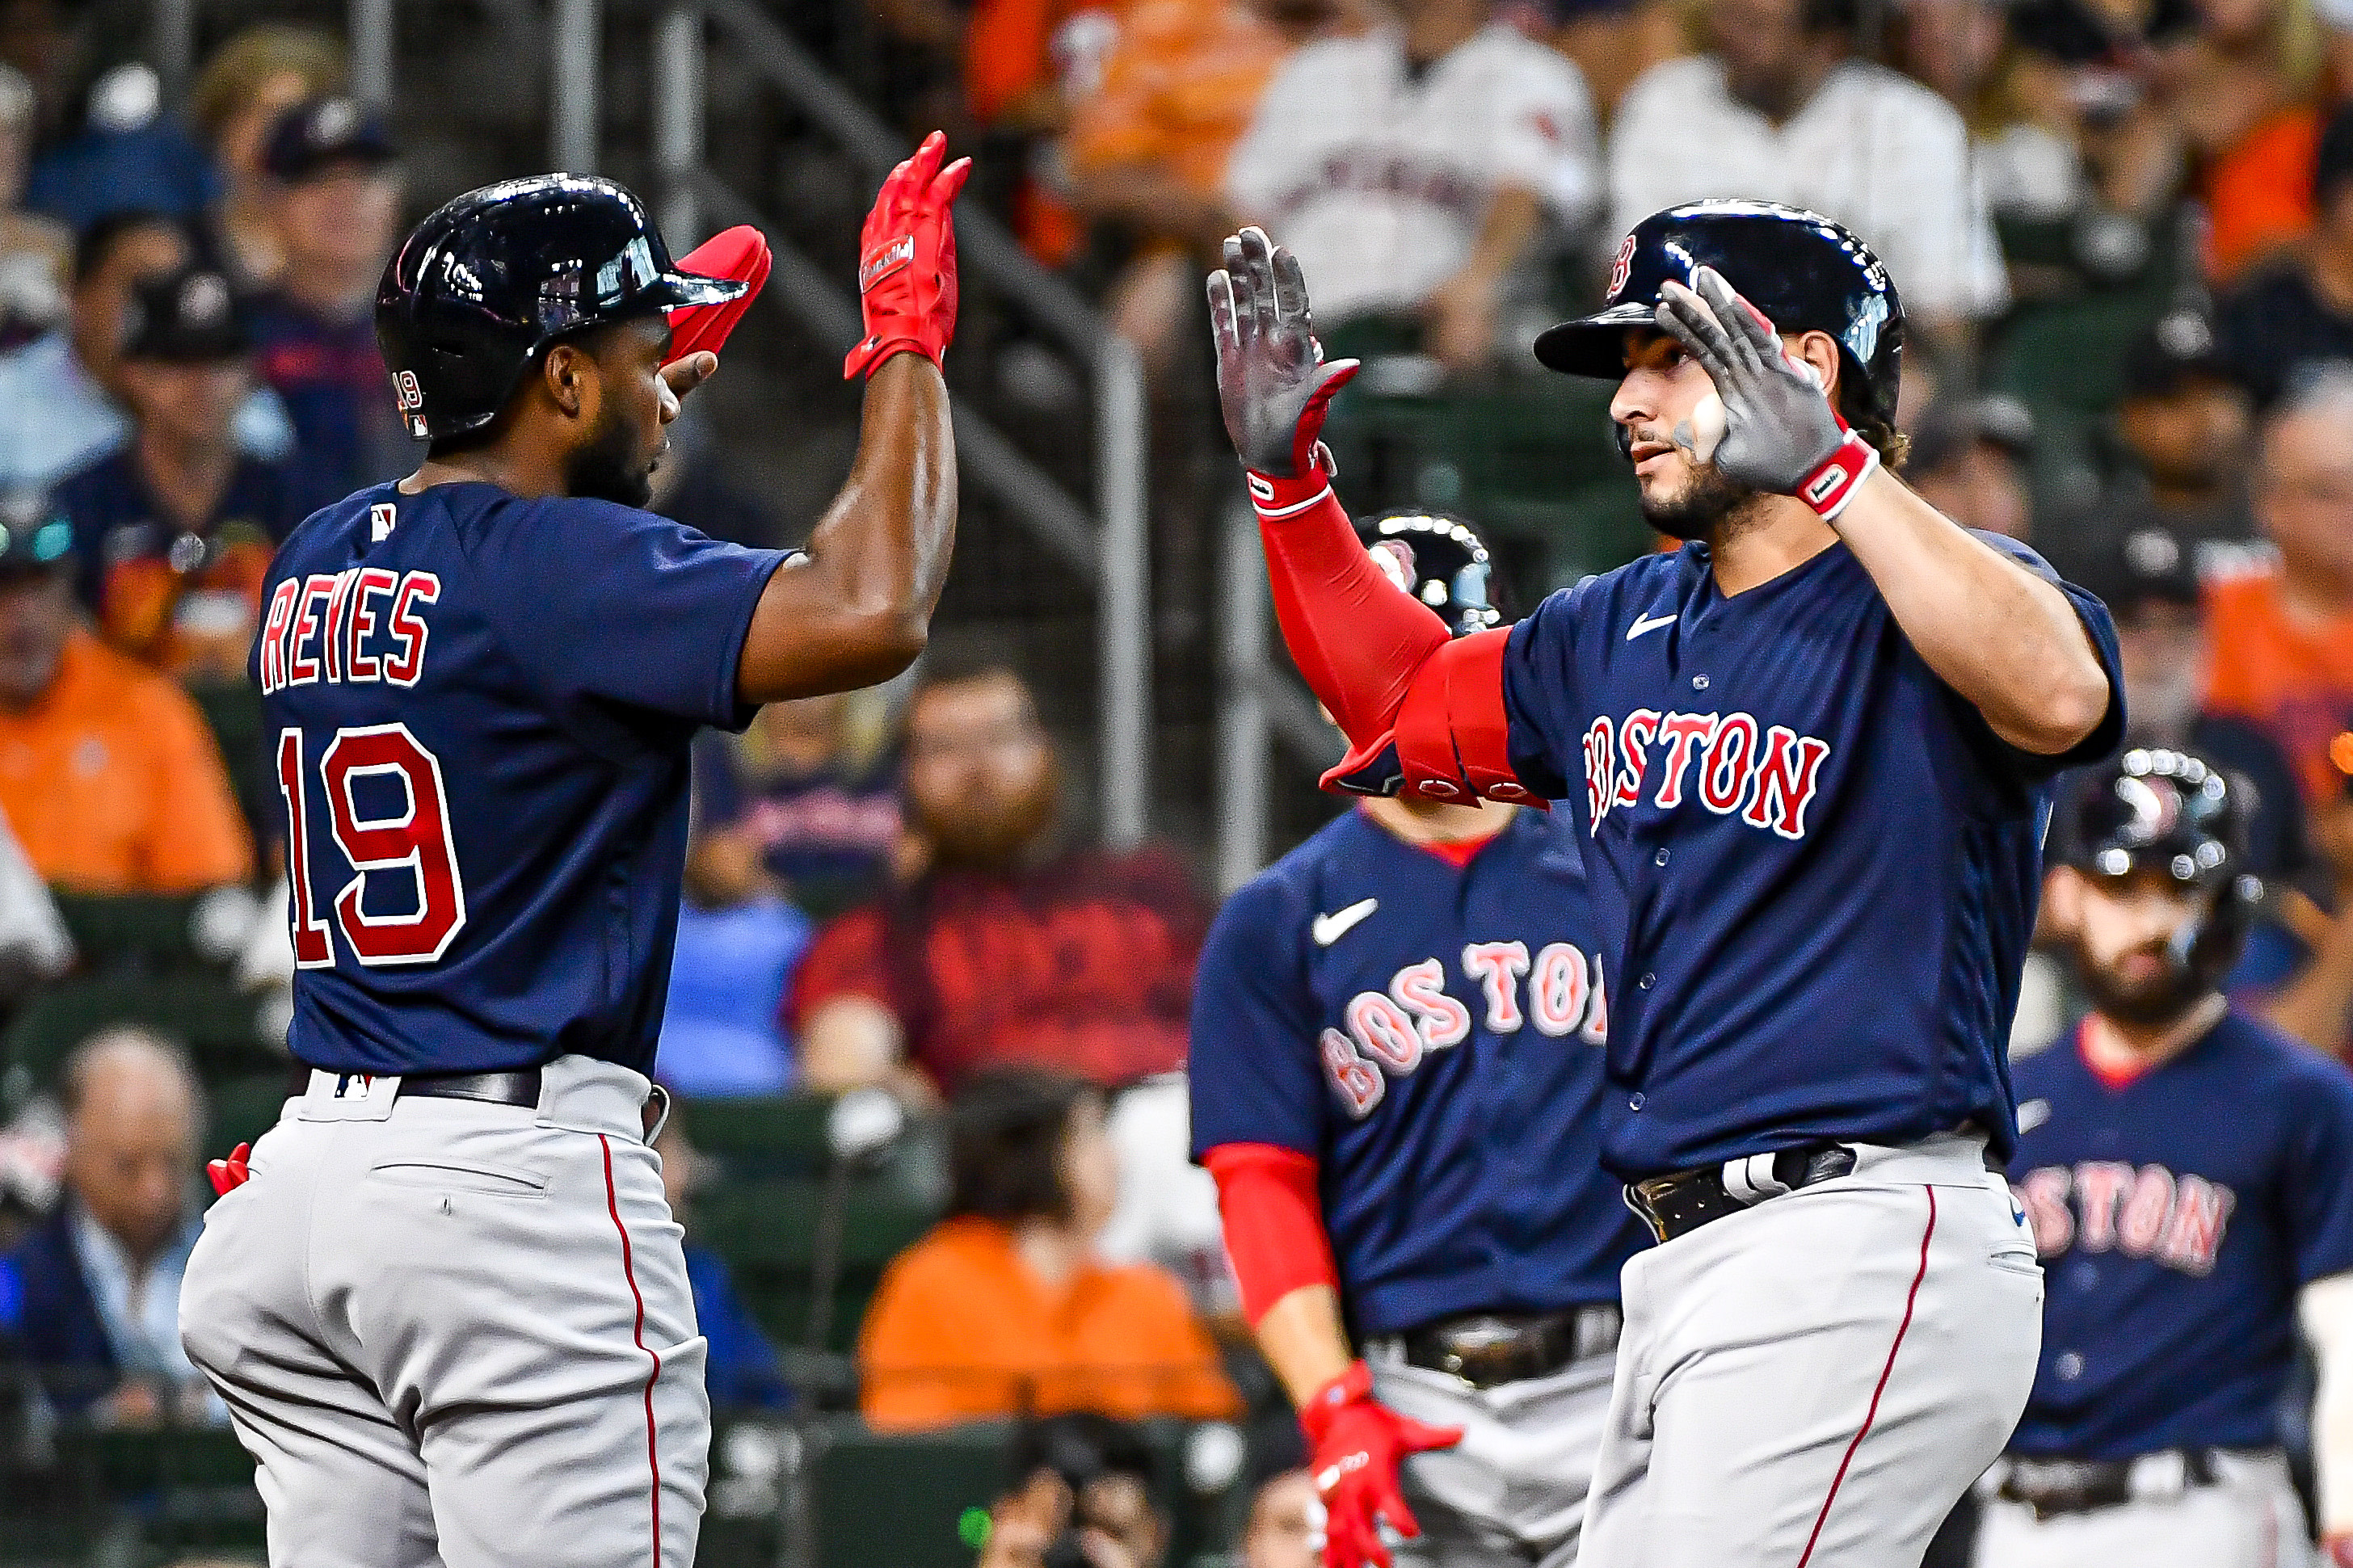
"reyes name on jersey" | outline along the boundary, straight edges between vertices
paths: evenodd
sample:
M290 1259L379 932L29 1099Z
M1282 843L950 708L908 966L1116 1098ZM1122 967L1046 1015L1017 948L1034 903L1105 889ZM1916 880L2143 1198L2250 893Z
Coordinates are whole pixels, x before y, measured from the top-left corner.
M1359 811L1348 811L1233 895L1212 927L1197 973L1189 1063L1195 1157L1224 1143L1272 1143L1318 1161L1324 1214L1355 1331L1379 1334L1481 1309L1537 1310L1617 1299L1619 1268L1644 1238L1599 1162L1595 1121L1613 989L1597 957L1581 865L1556 822L1525 810L1462 865L1399 840Z
M1504 669L1513 764L1527 785L1568 804L1588 873L1613 1004L1604 1148L1610 1169L1630 1180L1828 1138L1901 1144L1974 1121L2005 1157L2013 1134L2004 1049L2037 898L2052 774L2107 752L2122 731L2120 698L2091 736L2063 756L2042 758L2010 747L1921 659L1853 552L1837 542L1800 565L1735 596L1720 592L1704 543L1646 558L1551 596L1512 631ZM2116 688L2116 632L2097 599L2062 583ZM2010 540L1980 537L2055 583L2041 558Z
M2020 1453L2109 1460L2176 1447L2265 1447L2280 1441L2276 1416L2295 1354L2297 1292L2308 1282L2353 1268L2353 1072L2235 1009L2179 1057L2126 1081L2106 1080L2085 1058L2079 1032L2017 1064L2021 1134L2010 1175L2047 1274L2044 1336L2034 1389L2011 1447Z
M756 601L786 553L725 544L647 511L581 499L523 500L486 483L438 484L413 496L379 485L311 515L272 562L250 673L262 692L268 758L286 812L296 1008L289 1045L299 1060L329 1070L386 1074L514 1068L574 1052L649 1069L675 935L686 837L690 742L700 726L742 727L751 714L736 699L736 667Z

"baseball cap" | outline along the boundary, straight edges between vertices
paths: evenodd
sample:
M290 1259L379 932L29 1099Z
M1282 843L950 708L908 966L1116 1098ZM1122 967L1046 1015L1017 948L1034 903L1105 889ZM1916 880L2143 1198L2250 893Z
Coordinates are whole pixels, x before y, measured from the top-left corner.
M1911 437L1911 446L1905 467L1906 473L1931 473L1961 456L1971 447L1980 443L1992 446L2018 462L2026 462L2031 456L2034 430L2033 417L2023 403L2004 394L1938 402L1926 411Z
M229 279L216 269L193 266L173 274L139 281L126 304L123 321L123 354L126 359L183 363L213 362L243 356L250 345Z
M311 99L288 110L271 125L261 161L266 171L282 181L305 181L338 163L354 163L372 167L391 162L398 155L385 121L375 109L350 96L335 95Z
M68 567L76 552L76 532L69 517L37 492L20 492L0 497L0 580L52 572Z
M2177 395L2195 381L2225 382L2232 380L2217 354L2215 335L2206 316L2193 309L2169 310L2138 335L2126 350L2122 368L2122 394L2128 397L2164 397Z
M2088 552L2073 574L2078 584L2097 595L2115 614L2126 614L2142 605L2157 603L2196 608L2202 601L2191 547L2171 530L2158 524L2138 525L2100 543Z

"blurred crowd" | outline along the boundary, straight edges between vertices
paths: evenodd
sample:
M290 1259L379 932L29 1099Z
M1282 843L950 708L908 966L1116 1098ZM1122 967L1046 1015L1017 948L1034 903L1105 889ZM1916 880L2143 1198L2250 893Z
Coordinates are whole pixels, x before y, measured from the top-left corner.
M1326 337L1383 360L1388 384L1431 397L1511 383L1535 327L1602 289L1620 235L1655 207L1709 195L1792 201L1838 216L1879 247L1910 308L1905 477L1958 521L2031 541L2116 612L2136 744L2194 747L2253 782L2265 914L2231 989L2318 1052L2353 1055L2353 5L2326 0L867 0L888 49L882 108L987 150L979 185L1037 259L1089 289L1153 374L1156 420L1208 436L1199 280L1237 224L1261 223L1302 257ZM172 1016L79 1016L55 1000L182 983L118 911L159 903L265 1037L289 986L280 804L243 674L269 552L312 508L412 465L372 335L372 289L406 220L445 193L412 190L386 115L349 95L344 48L332 34L273 23L227 39L173 108L146 65L99 58L79 0L0 0L0 984L16 1058L0 1064L0 1336L58 1419L130 1426L220 1422L171 1331L219 1064ZM938 1222L885 1268L855 1335L858 1407L882 1430L1037 1415L985 1560L1010 1568L1080 1528L1099 1568L1151 1568L1166 1547L1127 1421L1242 1418L1270 1395L1250 1369L1208 1177L1186 1163L1184 1062L1193 964L1213 906L1179 846L1117 855L1087 847L1022 647L953 637L894 688L781 705L698 744L688 883L658 1070L688 1106L664 1142L723 1406L773 1411L800 1396L772 1315L754 1310L692 1216L727 1163L696 1154L697 1105L879 1095L937 1134ZM685 427L655 504L717 534L767 542L776 521L717 476ZM1293 1473L1267 1484L1240 1551L1252 1568L1304 1563L1312 1493ZM2021 1049L2058 1037L2083 1005L2059 963L2037 958L2016 1033ZM2125 301L2097 340L2027 330L2105 299ZM58 1047L25 1059L36 1016Z

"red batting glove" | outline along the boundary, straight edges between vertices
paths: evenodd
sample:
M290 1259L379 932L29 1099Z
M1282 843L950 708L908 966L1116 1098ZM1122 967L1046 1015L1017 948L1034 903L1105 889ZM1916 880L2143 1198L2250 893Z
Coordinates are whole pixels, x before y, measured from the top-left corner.
M216 1159L207 1162L206 1174L217 1197L225 1194L251 1179L248 1165L250 1144L241 1142L226 1159Z
M2332 1534L2323 1542L2325 1561L2335 1568L2353 1568L2353 1532Z
M912 350L940 365L954 332L957 302L957 276L952 204L972 169L969 157L943 167L944 134L934 132L887 177L862 230L859 282L866 334L845 358L844 379L868 373L893 353Z
M748 286L739 297L717 304L677 307L667 313L673 341L669 360L673 363L700 351L718 352L762 289L772 268L772 252L764 236L752 226L736 226L712 237L677 261L677 269L693 276L743 281Z
M1451 1447L1462 1437L1462 1428L1431 1426L1396 1413L1373 1399L1370 1369L1359 1360L1320 1389L1300 1411L1300 1423L1312 1448L1310 1470L1327 1512L1324 1553L1325 1568L1389 1568L1391 1559L1378 1534L1376 1520L1383 1516L1402 1537L1419 1537L1420 1529L1401 1495L1398 1465L1407 1455Z

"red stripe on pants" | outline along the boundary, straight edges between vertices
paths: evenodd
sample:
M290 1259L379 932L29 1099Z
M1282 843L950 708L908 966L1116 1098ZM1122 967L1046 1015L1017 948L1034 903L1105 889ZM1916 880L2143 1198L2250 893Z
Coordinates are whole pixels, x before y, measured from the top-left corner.
M599 1133L609 1211L621 1243L624 1271L635 1306L634 1337L637 1347L647 1353L653 1363L644 1389L648 1455L651 1482L650 1503L653 1568L660 1568L662 1559L659 1502L660 1486L653 1403L654 1388L662 1366L659 1353L646 1345L644 1339L645 1310L642 1296L635 1278L630 1240L619 1215L609 1143L606 1135Z
M1905 1308L1861 1427L1847 1447L1818 1515L1797 1568L1808 1567L1831 1509L1860 1445L1873 1426L1899 1352L1913 1318L1918 1291L1926 1274L1936 1222L1935 1187L1926 1186L1928 1205L1927 1221L1921 1242L1919 1262L1907 1296Z

